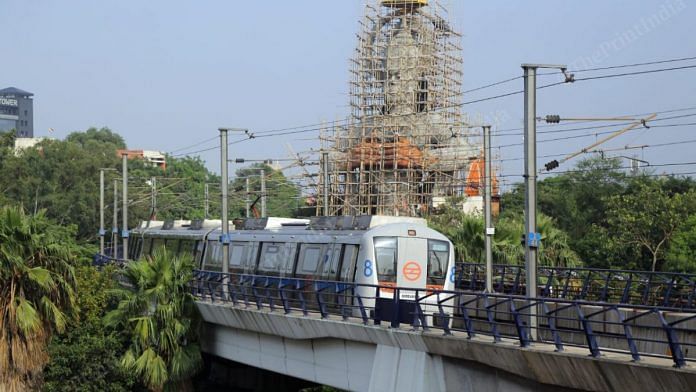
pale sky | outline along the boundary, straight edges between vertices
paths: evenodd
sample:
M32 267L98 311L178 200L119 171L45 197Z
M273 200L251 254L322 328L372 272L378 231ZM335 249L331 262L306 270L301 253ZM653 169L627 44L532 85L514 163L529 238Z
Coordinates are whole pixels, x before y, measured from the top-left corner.
M0 0L0 20L4 44L1 52L0 87L14 86L35 93L35 135L46 136L49 128L56 129L52 136L61 138L73 131L106 125L123 136L130 148L171 151L217 135L219 126L242 127L257 131L290 127L346 117L347 113L348 61L354 48L364 1L186 1ZM578 69L696 56L696 2L683 0L489 1L450 0L449 10L454 25L463 33L464 90L521 75L520 63L560 63ZM557 114L568 117L613 116L696 107L696 68L664 73L577 83L539 91L538 115ZM318 146L315 132L298 135L256 140L232 146L231 155L251 159L288 157L285 141L299 151ZM481 113L501 130L522 126L523 96L519 95L464 106L465 111L475 116ZM649 145L696 139L696 125L632 131L604 146ZM615 153L638 156L653 164L696 162L695 144L682 144ZM595 141L595 136L539 144L539 155L573 152ZM522 89L522 79L507 84L465 95L464 102ZM504 160L523 156L521 145L497 150ZM503 172L509 175L522 174L522 161L504 161ZM217 150L200 154L215 171L220 170ZM494 138L493 146L522 142L520 134ZM660 167L657 171L696 172L696 165ZM605 72L610 73L696 64L687 62ZM696 122L696 116L665 121L661 124ZM540 79L539 85L560 80L548 76ZM595 133L590 130L560 134L566 136ZM215 146L216 140L189 150ZM696 109L661 116L696 113ZM557 136L540 133L539 140Z

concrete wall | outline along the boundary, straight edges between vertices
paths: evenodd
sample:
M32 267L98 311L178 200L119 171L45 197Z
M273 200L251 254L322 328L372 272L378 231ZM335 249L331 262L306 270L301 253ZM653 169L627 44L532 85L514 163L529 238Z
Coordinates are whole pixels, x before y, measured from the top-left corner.
M588 349L569 347L563 352L554 352L551 345L539 344L523 349L513 339L494 344L490 337L465 338L465 334L456 332L451 336L443 336L440 330L425 332L408 330L408 325L401 329L391 329L386 326L362 325L357 320L321 319L316 317L236 308L232 306L199 301L198 307L207 325L203 349L214 355L343 389L384 391L393 390L431 391L436 390L474 390L478 391L537 390L559 388L601 391L635 391L648 389L652 391L689 391L696 387L696 371L692 368L674 369L670 360L651 358L635 363L627 355L607 354L599 358L587 357Z

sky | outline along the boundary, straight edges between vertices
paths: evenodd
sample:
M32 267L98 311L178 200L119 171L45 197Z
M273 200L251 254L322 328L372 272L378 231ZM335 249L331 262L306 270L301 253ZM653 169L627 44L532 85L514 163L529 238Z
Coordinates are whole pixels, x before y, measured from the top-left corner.
M216 146L217 140L186 149L203 140L216 137L220 126L247 128L254 132L298 126L343 118L348 114L348 66L355 44L365 0L228 1L134 0L0 0L0 20L4 44L0 53L0 87L14 86L35 93L35 135L57 137L92 127L108 127L122 135L130 148L182 153ZM550 0L518 1L446 0L452 22L463 35L464 91L521 75L521 63L565 64L573 70L696 56L696 3L685 0L588 0L577 2ZM564 117L601 117L649 113L696 107L696 68L623 78L583 81L538 91L538 115L558 114ZM463 106L472 119L494 124L493 144L507 182L521 181L523 148L521 134L505 130L522 126L523 98L520 94ZM260 159L289 157L288 142L299 153L318 147L317 132L237 143L229 150L232 158ZM683 142L696 139L696 125L634 130L605 144L603 148ZM612 152L607 155L635 155L652 164L696 162L696 143ZM594 129L560 134L539 134L539 140L575 135L588 136L540 143L537 151L540 156L575 152L597 140ZM523 81L519 80L463 95L464 102L523 89ZM576 77L696 64L692 61L590 73L578 73ZM211 169L219 171L219 150L198 153ZM655 172L696 172L696 166L655 166ZM662 121L666 124L696 123L696 116ZM562 80L558 75L540 76L539 85ZM696 109L660 115L665 116L696 113ZM540 166L550 158L539 158Z

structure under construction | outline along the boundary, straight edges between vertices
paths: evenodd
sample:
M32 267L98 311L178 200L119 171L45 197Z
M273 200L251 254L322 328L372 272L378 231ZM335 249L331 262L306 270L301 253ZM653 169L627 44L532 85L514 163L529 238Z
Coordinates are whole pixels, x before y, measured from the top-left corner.
M341 215L362 215L367 214L417 216L444 202L447 197L481 195L482 175L471 165L481 158L481 146L470 144L468 134L470 127L464 119L461 106L462 66L460 35L448 22L447 11L437 0L373 0L366 7L351 68L350 95L351 117L347 124L333 128L322 136L323 160L317 210L318 214ZM470 178L473 168L476 179ZM323 206L327 199L328 210ZM474 167L482 168L480 162Z

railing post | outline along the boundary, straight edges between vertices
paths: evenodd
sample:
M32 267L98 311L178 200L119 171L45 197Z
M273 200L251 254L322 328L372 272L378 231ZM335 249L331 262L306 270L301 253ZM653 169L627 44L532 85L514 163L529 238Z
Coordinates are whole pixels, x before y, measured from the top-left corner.
M673 326L666 321L662 313L658 310L653 310L657 314L661 324L666 333L671 354L676 368L680 368L686 365L686 361Z
M633 277L633 273L629 273L628 277L620 303L629 303L630 301L630 292L632 284Z
M399 328L400 324L400 308L399 310L400 304L400 289L396 286L394 290L393 301L393 308L390 327L393 328Z
M471 319L468 314L468 310L466 306L469 302L461 303L461 294L458 294L460 305L459 304L460 311L464 320L465 328L467 332L467 339L471 339L471 338L475 337L475 330L473 326L473 323ZM478 299L475 300L478 301Z
M529 334L522 318L516 308L514 303L514 299L510 298L510 307L513 317L520 342L520 346L524 348L530 346ZM536 307L536 303L534 300L534 304L531 304L526 308L531 309L532 307Z
M493 311L490 309L497 306L497 299L495 304L489 306L488 295L484 294L483 296L484 302L484 306L486 310L487 318L494 338L494 342L497 343L501 341L501 337L499 332L495 321Z
M545 302L542 302L542 307L548 321L549 327L551 331L554 342L555 347L556 347L555 351L560 352L564 351L562 340L557 330L555 321L556 315L551 316L551 312L552 313Z
M616 305L612 306L612 308L616 313L618 318L622 325L624 329L625 336L627 340L627 342L633 361L640 361L640 356L636 345L632 335L632 331L630 326L625 321L623 315Z
M575 306L577 313L584 331L590 352L592 357L599 357L601 353L592 330L591 323L584 315L579 304L576 303Z

